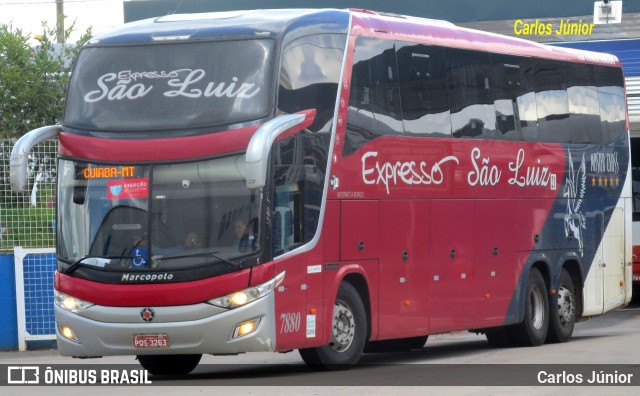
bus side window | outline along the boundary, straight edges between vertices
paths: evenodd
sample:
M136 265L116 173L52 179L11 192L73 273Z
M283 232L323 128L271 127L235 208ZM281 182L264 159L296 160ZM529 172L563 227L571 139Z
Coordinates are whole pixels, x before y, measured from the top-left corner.
M571 143L585 143L602 144L602 138L601 123L599 109L597 86L594 66L589 64L570 63L566 63L567 89L570 116L572 128L570 132L571 138Z
M368 142L377 137L393 134L401 134L403 130L401 115L397 65L396 66L395 46L393 41L363 37L357 39L353 64L346 134L343 155L349 155Z
M451 117L448 100L444 56L444 48L410 43L398 43L397 56L404 131L406 133L424 135L428 134L433 137L451 137Z
M525 140L534 141L555 142L562 143L571 141L571 128L569 122L569 109L567 92L566 87L566 80L564 64L560 62L547 60L540 60L535 63L534 68L535 94L538 123L538 129L536 134L525 134Z
M622 73L620 69L606 66L596 66L596 73L600 114L604 144L612 142L624 135L625 131L625 108L624 85Z
M522 140L523 130L528 131L537 126L537 119L535 105L535 95L532 91L530 81L531 69L528 58L496 54L492 57L492 79L494 86L494 105L496 117L496 127L499 133L507 140Z
M501 137L496 133L495 117L491 81L490 58L488 53L473 51L447 48L445 51L447 59L447 76L449 99L451 110L451 120L453 135L457 137L484 138L496 139Z
M344 52L345 36L341 34L316 34L299 38L287 44L283 53L279 82L278 99L278 111L289 114L309 109L316 109L316 114L313 124L307 128L312 132L330 132L333 124L336 96Z
M277 143L274 147L271 156L273 163L273 174L274 186L272 200L272 246L274 257L284 253L312 240L316 233L318 228L326 168L326 162L319 159L327 157L327 141L322 134L301 133Z

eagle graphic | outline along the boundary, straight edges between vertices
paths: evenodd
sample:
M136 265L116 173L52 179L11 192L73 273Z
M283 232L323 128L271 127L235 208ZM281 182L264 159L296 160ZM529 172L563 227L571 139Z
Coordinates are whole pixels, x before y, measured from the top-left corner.
M583 232L586 228L586 219L582 211L582 206L584 199L586 188L586 174L585 155L583 154L581 163L577 173L574 169L574 164L570 151L568 151L569 159L569 170L564 188L563 195L567 200L567 206L566 213L564 217L565 236L570 239L573 238L578 239L580 255L583 256Z

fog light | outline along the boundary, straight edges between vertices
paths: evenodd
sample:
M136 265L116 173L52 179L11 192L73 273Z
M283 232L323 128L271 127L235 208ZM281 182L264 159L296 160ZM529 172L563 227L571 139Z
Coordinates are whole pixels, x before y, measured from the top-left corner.
M258 325L260 322L260 318L256 318L239 324L235 326L235 328L233 332L232 339L242 337L249 334L253 332L257 329Z
M76 336L74 330L69 327L64 325L58 324L58 329L60 333L63 337L75 342L79 342L78 338Z

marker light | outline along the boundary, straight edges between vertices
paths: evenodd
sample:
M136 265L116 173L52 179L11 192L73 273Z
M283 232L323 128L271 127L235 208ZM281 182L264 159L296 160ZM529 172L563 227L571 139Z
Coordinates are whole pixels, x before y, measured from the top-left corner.
M55 290L54 293L54 300L56 305L67 311L74 313L78 313L94 305L94 304L68 295L59 291Z
M64 325L58 324L58 328L59 332L63 337L75 342L79 341L74 332L70 327Z
M259 299L265 296L271 292L283 281L286 272L282 272L274 278L260 285L252 287L220 297L207 301L211 304L222 308L231 309L243 306L249 303Z

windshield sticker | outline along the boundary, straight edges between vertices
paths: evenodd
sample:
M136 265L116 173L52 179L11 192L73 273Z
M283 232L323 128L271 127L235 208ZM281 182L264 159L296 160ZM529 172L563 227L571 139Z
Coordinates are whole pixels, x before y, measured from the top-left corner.
M107 182L107 190L108 200L124 199L147 198L149 191L149 183L148 178L133 178L135 179L119 180L111 180Z
M235 76L229 81L211 81L207 83L205 79L206 73L204 69L181 69L168 72L162 71L133 72L128 70L124 71L107 73L98 78L96 82L98 89L88 92L84 97L84 101L88 103L95 103L105 99L109 101L132 100L144 97L157 86L159 90L163 90L162 95L168 98L183 97L195 99L200 97L235 98L250 99L260 92L260 88L252 83L240 82L239 78ZM159 83L155 85L154 81L161 81L165 79L165 83Z

